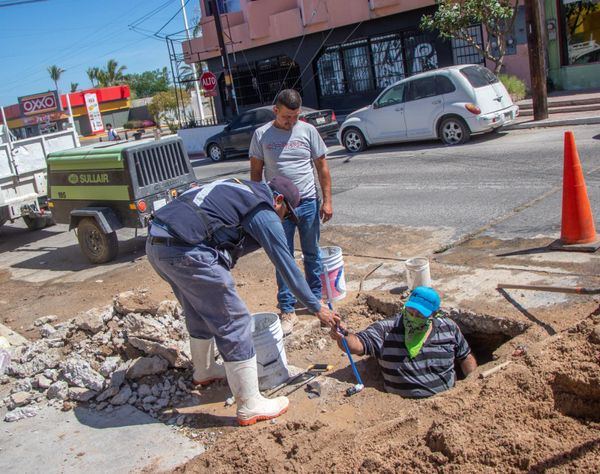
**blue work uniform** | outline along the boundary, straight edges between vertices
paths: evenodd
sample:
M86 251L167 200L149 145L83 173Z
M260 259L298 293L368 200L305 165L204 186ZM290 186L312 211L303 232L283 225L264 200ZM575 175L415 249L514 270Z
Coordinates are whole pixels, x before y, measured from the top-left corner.
M288 248L281 221L274 208L272 191L267 184L235 179L219 180L202 187L189 190L156 212L149 231L146 247L148 258L155 271L171 286L184 311L188 331L193 338L208 339L213 337L224 361L245 361L255 355L251 332L250 313L238 294L230 271L239 257L261 247L297 297L314 314L321 310L320 301L313 295Z

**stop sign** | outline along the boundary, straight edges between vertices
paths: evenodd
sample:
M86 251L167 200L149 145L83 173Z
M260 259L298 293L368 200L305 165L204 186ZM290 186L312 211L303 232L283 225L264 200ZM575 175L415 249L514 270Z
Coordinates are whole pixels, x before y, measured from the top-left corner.
M201 79L202 88L206 91L211 91L215 89L216 88L217 80L215 75L211 72L204 72L201 76L200 81Z

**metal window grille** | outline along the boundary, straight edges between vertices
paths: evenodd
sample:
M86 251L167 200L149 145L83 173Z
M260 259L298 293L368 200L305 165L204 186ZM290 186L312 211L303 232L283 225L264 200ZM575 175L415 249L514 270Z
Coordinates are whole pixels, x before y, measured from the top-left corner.
M363 92L374 89L371 64L371 57L367 40L362 41L350 43L342 46L346 82L346 86L349 93Z
M405 76L401 38L398 34L371 38L371 48L373 67L375 74L376 88L382 89L404 78Z
M335 46L326 49L323 55L317 60L317 72L320 88L322 95L327 96L340 95L345 93L344 79L344 75L339 46Z
M438 60L435 46L430 35L426 34L417 34L405 33L403 39L407 68L411 75L438 68Z
M479 53L475 46L472 45L465 40L452 38L453 64L484 64L484 58ZM475 25L468 28L468 32L481 47L483 45L481 25Z
M170 142L150 146L145 148L132 150L131 154L140 186L142 187L158 183L184 175L188 174L190 171L182 149L180 143Z
M300 67L287 56L271 58L259 61L247 68L232 71L233 81L235 88L236 98L239 105L244 107L254 105L260 105L271 104L274 100L276 95L281 89L294 87L302 94L300 75Z
M330 46L325 49L315 64L316 74L322 96L330 96L361 92L372 90L380 90L397 81L411 75L438 67L438 60L434 42L432 36L428 34L420 34L413 31L406 31L371 38L341 45Z

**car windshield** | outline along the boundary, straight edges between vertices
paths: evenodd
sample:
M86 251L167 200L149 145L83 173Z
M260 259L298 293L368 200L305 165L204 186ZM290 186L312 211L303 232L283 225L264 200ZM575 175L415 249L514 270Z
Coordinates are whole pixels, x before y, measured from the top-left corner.
M468 66L460 69L461 74L466 77L469 82L474 88L478 88L487 86L498 82L498 78L490 71L486 68L481 66Z

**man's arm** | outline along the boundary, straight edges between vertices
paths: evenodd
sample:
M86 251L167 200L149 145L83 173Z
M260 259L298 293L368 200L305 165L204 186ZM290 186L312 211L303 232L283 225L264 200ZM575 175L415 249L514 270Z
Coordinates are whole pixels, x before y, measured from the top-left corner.
M250 156L250 177L252 181L258 182L262 181L263 175L264 161L253 156Z
M244 228L262 247L271 261L279 272L294 295L314 314L325 324L330 327L335 327L341 319L334 312L322 305L318 299L314 296L303 275L299 269L287 245L283 228L279 218L272 208L264 206L256 210L244 220L242 224Z
M474 371L477 367L477 363L475 357L471 354L469 354L466 358L460 361L460 366L462 371L466 378L466 376L467 376Z
M329 221L332 217L333 213L331 189L331 177L329 168L325 154L314 160L314 162L323 196L323 201L320 212L320 217L323 223Z
M351 353L357 355L361 356L365 354L365 350L364 346L362 342L356 335L352 333L348 333L345 337L349 349ZM339 348L343 351L345 351L342 341L342 335L338 332L337 328L332 328L330 332L331 338L335 340Z

